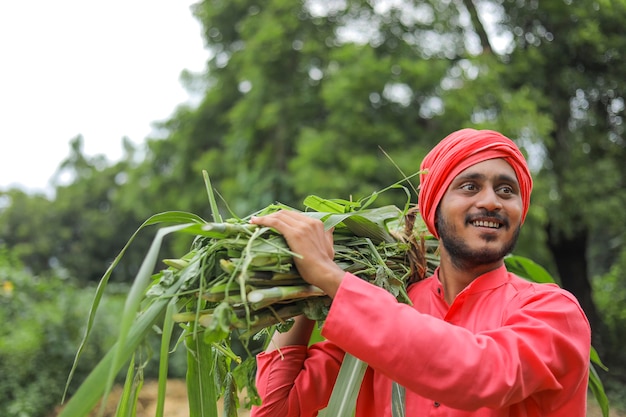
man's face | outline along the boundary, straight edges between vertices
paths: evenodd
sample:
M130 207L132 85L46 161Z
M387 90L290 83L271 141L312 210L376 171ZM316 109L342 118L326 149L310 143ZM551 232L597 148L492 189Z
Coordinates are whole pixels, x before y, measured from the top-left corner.
M523 208L519 185L514 169L503 159L492 159L472 165L460 173L451 183L441 201L436 214L436 225L441 242L455 264L465 267L499 262L502 258L513 250L520 230Z

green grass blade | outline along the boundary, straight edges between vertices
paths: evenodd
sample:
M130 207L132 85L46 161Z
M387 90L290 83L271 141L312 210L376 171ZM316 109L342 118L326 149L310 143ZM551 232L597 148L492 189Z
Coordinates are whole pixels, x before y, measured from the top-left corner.
M203 170L202 172L207 192L212 213L213 221L216 222L223 222L222 218L219 212L215 197L211 183L210 178L206 170Z
M590 355L590 359L593 364L597 365L602 369L605 371L609 370L603 362L602 362L596 349L592 346L591 348Z
M126 375L124 387L120 398L118 404L116 412L116 417L126 416L128 404L132 394L132 382L134 378L135 374L135 357L134 355L130 362ZM101 410L100 415L103 414Z
M406 392L405 388L394 381L392 384L392 417L405 417L406 413L405 404L405 396Z
M329 213L346 213L350 211L354 211L354 208L358 208L358 204L344 200L336 200L327 199L314 195L310 195L305 198L303 202L304 206L312 209L318 212Z
M343 221L349 229L357 236L367 237L371 239L376 243L383 242L387 242L392 243L398 240L389 233L388 222L395 221L401 217L402 213L399 208L392 206L384 206L382 207L358 212Z
M136 371L135 362L136 357L134 354L127 371L125 382L121 397L118 401L118 404L116 412L116 417L136 417L137 406L139 398L139 393L143 385L143 375L141 370ZM103 408L101 408L100 416L102 415Z
M218 417L217 406L217 393L214 373L212 370L214 363L214 352L210 344L205 343L200 336L192 331L186 336L187 358L187 372L186 377L189 407L189 417Z
M139 230L147 226L158 224L166 223L173 224L177 224L196 223L203 224L207 223L204 219L197 215L192 213L181 211L168 211L160 213L154 215L149 218L140 226Z
M609 417L609 401L600 378L594 366L590 362L589 373L589 386L602 411L603 417Z
M174 298L168 303L163 324L160 350L159 365L158 390L155 417L163 417L168 373L169 357L169 348L174 326L173 316L176 311L176 298Z
M319 417L352 417L356 406L356 402L364 375L367 368L367 364L348 353L346 353L331 395L328 406L324 410L320 411Z

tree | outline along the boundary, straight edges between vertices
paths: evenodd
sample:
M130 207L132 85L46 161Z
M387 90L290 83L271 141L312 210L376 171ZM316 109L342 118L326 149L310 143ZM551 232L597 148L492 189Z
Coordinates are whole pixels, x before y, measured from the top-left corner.
M500 28L513 35L512 51L502 57L511 70L507 82L508 87L514 89L534 87L542 92L544 99L538 102L539 109L553 119L553 127L543 139L543 164L539 177L549 185L543 193L535 197L535 202L544 207L548 217L546 224L547 245L553 256L562 284L577 296L588 316L594 330L594 344L601 350L603 325L593 302L590 277L607 272L622 245L610 246L606 242L623 241L626 218L623 208L626 198L624 179L626 154L623 120L625 92L621 80L626 69L626 61L618 51L624 50L626 43L621 34L626 17L626 5L622 2L600 1L566 2L502 2L503 17ZM602 242L594 253L590 247L592 241Z
M33 274L39 274L52 268L51 262L55 253L55 246L57 242L56 224L54 220L54 215L51 209L52 203L46 195L38 194L31 195L16 188L0 193L0 199L4 202L0 208L0 245L11 248L13 255L19 258Z
M480 91L484 86L472 73L477 66L464 44L466 28L461 22L460 12L453 8L441 8L438 2L381 10L368 2L355 1L339 8L322 2L299 3L275 0L259 6L243 1L217 3L208 1L198 3L193 10L205 28L205 40L211 55L205 76L206 94L198 109L182 108L172 119L161 125L167 139L151 139L147 158L140 170L149 181L137 179L136 183L151 183L143 191L153 190L171 207L207 208L204 196L190 200L182 196L181 187L197 189L201 169L207 169L214 183L236 214L246 214L276 200L289 204L298 204L304 196L311 193L343 198L364 196L400 180L402 176L394 164L407 174L416 173L420 159L432 144L450 132L466 125L487 126L498 123L520 132L523 122L539 129L545 120L534 111L534 104L526 92ZM481 110L474 102L467 100L468 93L479 95L478 100L495 102L512 116L504 121L473 119ZM433 17L425 20L420 14L426 7ZM487 77L500 77L497 71Z
M83 282L88 281L98 281L133 233L146 218L136 217L133 209L133 202L142 200L131 193L122 194L121 189L125 185L129 170L135 165L134 148L127 139L123 141L125 154L121 161L112 164L99 154L91 158L84 155L82 135L71 140L71 153L60 166L56 175L56 195L51 209L55 216L54 220L58 231L54 255L62 266L68 270L72 276ZM153 236L140 236L134 244L135 250L117 270L114 276L117 281L132 281ZM72 178L67 185L60 182L62 176Z

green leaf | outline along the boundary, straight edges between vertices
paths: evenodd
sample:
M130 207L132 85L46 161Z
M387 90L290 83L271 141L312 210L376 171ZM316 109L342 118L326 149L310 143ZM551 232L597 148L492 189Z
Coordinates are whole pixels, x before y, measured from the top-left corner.
M602 383L600 378L594 366L590 362L589 373L589 386L602 411L603 417L609 417L609 402Z
M203 338L192 329L186 337L187 357L187 372L186 376L189 405L189 417L218 417L217 406L217 391L213 371L215 353L211 345L204 342Z
M166 385L168 376L169 354L169 348L174 325L173 316L176 309L176 296L167 305L163 326L161 340L159 363L158 391L155 417L163 417L164 409L164 405L166 394Z
M601 360L598 353L594 347L593 346L591 347L590 356L591 362L601 367L604 371L609 371L608 367L605 366Z
M346 213L351 211L355 208L358 208L359 204L345 200L335 199L325 199L321 197L313 195L309 195L311 196L306 197L303 202L304 206L321 213Z
M231 328L231 323L236 320L236 315L232 307L226 302L221 302L214 310L209 320L200 322L205 326L203 338L204 343L211 343L218 342L225 339L230 334Z
M133 388L133 381L135 377L135 357L134 354L128 367L123 391L121 396L119 400L118 407L116 411L116 417L125 417L131 414L132 407L131 404L131 400ZM100 414L103 415L102 411ZM104 401L103 404L104 407Z
M361 211L354 214L344 220L344 224L357 236L370 238L374 243L387 242L392 243L398 240L389 233L389 223L399 222L403 214L401 210L394 206L383 206L383 207Z
M319 413L319 417L352 417L356 407L356 402L364 375L367 368L367 364L359 359L346 352L327 407Z
M204 169L202 172L205 185L207 192L212 213L213 221L216 222L222 222L222 218L219 212L213 190L208 172Z
M237 417L239 404L237 393L237 388L234 376L231 372L227 372L224 378L225 389L223 402L224 406L224 410L223 413L224 417Z
M504 260L508 271L528 280L539 283L555 283L554 278L542 266L527 258L515 255L508 255Z
M405 399L406 389L395 381L392 384L392 417L405 417L406 413L405 406Z

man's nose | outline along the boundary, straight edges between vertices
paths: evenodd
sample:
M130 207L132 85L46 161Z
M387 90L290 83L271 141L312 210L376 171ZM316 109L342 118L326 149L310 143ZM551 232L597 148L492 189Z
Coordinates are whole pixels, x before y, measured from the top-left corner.
M489 211L493 211L498 210L502 208L502 203L500 199L495 190L485 187L478 195L478 199L476 204L478 208L483 208Z

